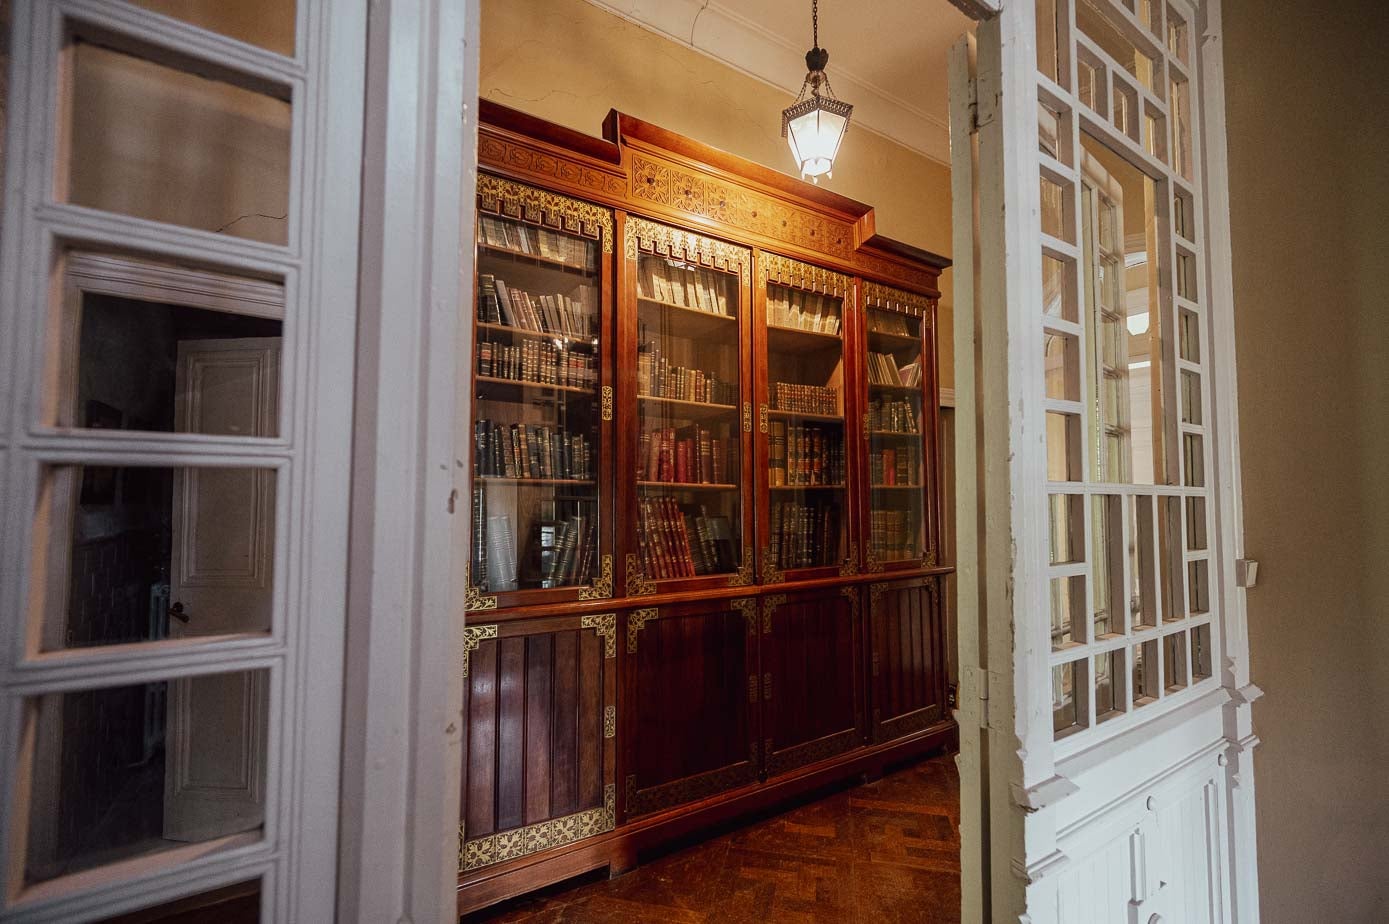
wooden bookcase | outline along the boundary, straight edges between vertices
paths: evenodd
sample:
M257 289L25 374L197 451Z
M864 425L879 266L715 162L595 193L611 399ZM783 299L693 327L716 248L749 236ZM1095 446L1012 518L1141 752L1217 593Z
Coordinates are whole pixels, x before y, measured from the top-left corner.
M939 275L949 261L874 234L872 208L614 112L597 139L483 101L480 135L474 368L470 391L474 445L466 639L463 799L459 849L459 910L464 913L594 868L628 869L643 850L842 779L880 774L885 765L950 744L941 597L943 578L935 325Z

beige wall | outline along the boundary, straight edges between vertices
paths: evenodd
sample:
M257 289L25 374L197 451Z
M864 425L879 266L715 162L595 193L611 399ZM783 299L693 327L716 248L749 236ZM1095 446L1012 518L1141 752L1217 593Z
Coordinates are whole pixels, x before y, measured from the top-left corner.
M789 151L780 136L780 111L792 102L792 96L580 0L483 0L480 94L487 98L595 136L608 110L614 108L783 172L791 168ZM851 126L827 188L875 207L878 232L947 256L951 250L949 169L869 131ZM941 349L949 350L949 272L943 280Z
M1259 585L1248 593L1253 678L1267 693L1255 709L1255 729L1264 742L1256 757L1262 909L1266 924L1389 921L1389 470L1389 284L1389 168L1389 7L1378 0L1309 4L1224 0L1228 118L1247 554L1261 561Z

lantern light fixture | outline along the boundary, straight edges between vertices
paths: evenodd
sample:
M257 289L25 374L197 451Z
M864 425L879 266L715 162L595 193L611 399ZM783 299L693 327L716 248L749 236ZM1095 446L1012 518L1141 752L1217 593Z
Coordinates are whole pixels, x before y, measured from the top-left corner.
M833 164L852 112L853 105L835 98L825 69L830 55L818 45L818 0L812 0L812 21L813 47L805 56L808 72L796 102L782 112L782 137L786 139L803 177L817 183L820 176L832 177Z

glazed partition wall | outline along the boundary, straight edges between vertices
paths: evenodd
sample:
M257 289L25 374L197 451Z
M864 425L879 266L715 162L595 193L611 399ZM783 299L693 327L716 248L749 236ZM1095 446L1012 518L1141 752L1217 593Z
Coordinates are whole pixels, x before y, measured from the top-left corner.
M892 251L850 242L868 209L788 180L773 189L753 167L723 155L690 169L670 207L660 202L678 171L648 165L669 153L632 134L621 151L494 107L506 124L484 127L478 202L476 300L471 310L477 360L470 382L473 461L467 595L459 910L469 911L596 867L629 868L645 848L841 779L866 774L950 742L939 584L949 568L937 563L934 314L942 259L895 244ZM662 145L693 145L663 133Z

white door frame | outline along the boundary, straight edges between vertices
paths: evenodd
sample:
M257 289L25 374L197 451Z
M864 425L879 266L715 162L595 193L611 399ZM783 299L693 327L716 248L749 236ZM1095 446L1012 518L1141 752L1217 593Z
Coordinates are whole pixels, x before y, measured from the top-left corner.
M93 920L259 877L262 921L331 920L336 886L345 619L352 375L355 339L366 1L297 0L296 54L279 55L122 2L104 0L13 0L0 275L0 625L0 848L6 867L0 921ZM33 574L38 483L45 464L265 466L278 472L276 613L271 633L253 638L193 639L45 654L35 649L28 614L44 581ZM26 706L40 695L220 672L268 670L270 702L265 833L169 850L22 888L24 813L21 800L29 774L21 762ZM281 279L286 309L280 434L272 439L239 441L194 434L101 433L46 425L49 330L61 298L53 261L68 247L91 252L138 253L153 260L186 261L254 279ZM177 69L207 68L252 89L286 95L292 102L287 242L274 245L67 204L53 193L62 191L60 67L65 23L81 23L110 40Z
M1203 285L1203 352L1209 350L1206 413L1208 476L1216 509L1210 559L1221 654L1212 691L1172 702L1176 706L1083 748L1055 746L1050 713L1051 645L1048 620L1047 462L1039 307L1041 303L1038 92L1059 90L1037 74L1034 0L1005 0L998 14L980 24L975 94L952 100L954 124L972 124L978 136L977 171L964 176L972 141L952 137L956 203L976 201L983 228L976 240L957 219L955 231L957 403L961 421L977 416L978 429L957 428L962 779L987 791L979 806L962 806L965 918L1038 922L1092 920L1076 901L1076 888L1127 890L1129 920L1187 920L1194 907L1211 920L1249 922L1258 920L1250 704L1260 693L1249 680L1244 589L1235 585L1236 562L1243 554L1225 138L1220 0L1199 0L1189 12L1190 71L1200 102L1194 137L1198 269ZM1208 839L1205 868L1177 867L1182 845L1171 829L1173 815L1196 821ZM975 49L967 42L952 52L952 76L970 72ZM1166 763L1152 763L1155 750L1174 756ZM976 260L994 271L970 275ZM1105 863L1123 870L1106 881Z

